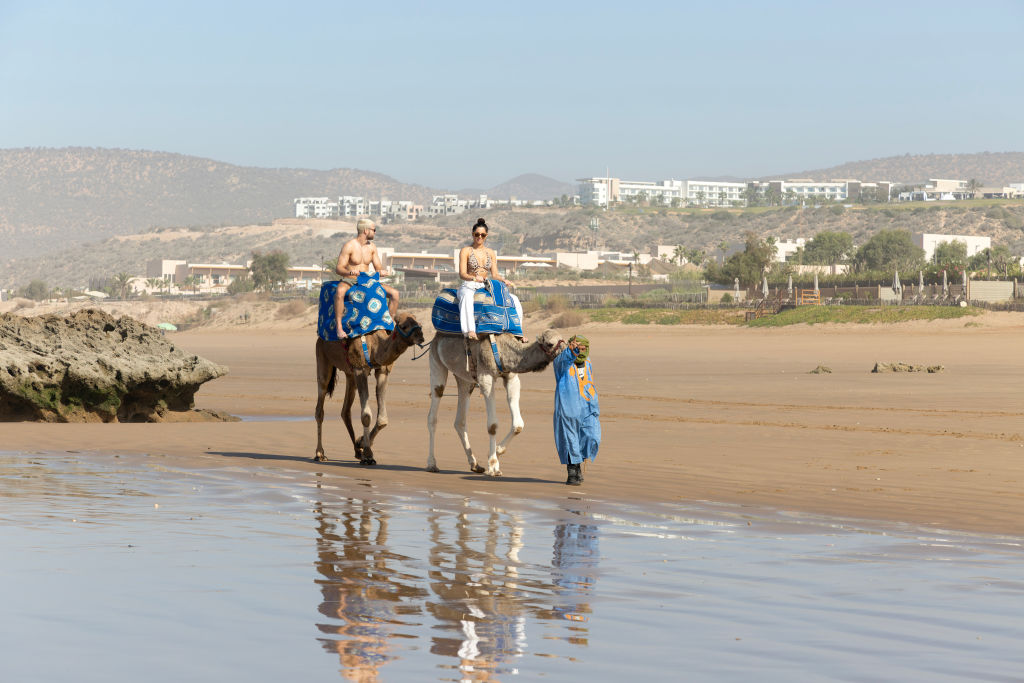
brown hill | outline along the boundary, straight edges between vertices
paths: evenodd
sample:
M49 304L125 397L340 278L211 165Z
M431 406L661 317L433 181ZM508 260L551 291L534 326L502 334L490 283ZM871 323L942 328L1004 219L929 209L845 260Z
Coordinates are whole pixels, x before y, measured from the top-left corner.
M533 254L596 248L629 252L635 249L645 253L656 245L676 245L700 249L713 258L742 244L747 231L784 240L810 238L822 231L848 232L858 246L879 230L889 229L946 234L991 236L994 244L1006 244L1016 256L1024 252L1024 204L1011 201L998 206L968 202L952 204L935 202L931 205L798 208L739 211L711 210L630 210L603 212L579 208L502 209L483 213L492 229L488 245L504 254ZM109 278L120 272L143 276L147 260L158 258L182 259L197 263L244 263L254 250L287 252L293 265L312 265L335 259L343 242L354 234L354 224L340 221L290 219L275 221L273 225L166 230L114 238L61 251L57 255L19 259L0 272L0 287L23 286L37 278L53 286L83 287L92 279ZM467 241L476 213L382 226L377 242L400 251L452 252ZM590 219L598 217L598 231L590 231Z
M53 251L55 246L99 240L115 235L141 232L156 226L202 226L228 224L267 223L276 218L294 215L293 199L298 196L336 196L345 194L409 199L428 204L433 191L421 186L404 184L382 174L351 169L315 170L242 167L202 158L162 152L88 148L38 149L0 149L0 239L5 243L4 258L10 258Z
M827 180L833 178L853 178L867 181L876 180L889 180L901 184L920 184L931 178L975 179L987 186L1000 186L1004 184L1024 182L1024 152L1010 152L994 153L985 152L966 154L947 154L907 155L852 162L829 168L775 176L779 178L810 178L814 180Z

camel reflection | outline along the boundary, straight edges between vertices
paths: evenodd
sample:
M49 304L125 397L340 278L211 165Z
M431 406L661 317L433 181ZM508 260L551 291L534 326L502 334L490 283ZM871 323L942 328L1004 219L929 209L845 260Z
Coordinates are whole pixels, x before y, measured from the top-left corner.
M409 536L408 518L392 519L392 508L373 499L324 497L313 504L317 532L316 581L321 593L318 624L324 649L337 656L343 678L354 681L379 681L386 663L426 652L421 640L430 639L429 653L441 659L433 665L450 671L452 681L487 681L518 672L519 660L527 654L546 657L561 656L549 647L552 641L587 647L590 604L599 559L597 525L566 521L555 526L551 561L522 562L525 523L521 514L490 507L475 507L468 499L460 503L435 499L425 513L409 510L419 525L426 521L428 534ZM527 625L541 632L528 644Z
M330 622L316 624L320 631L333 637L319 639L325 649L338 655L343 677L355 681L376 681L380 675L380 667L396 657L390 653L389 638L411 637L396 630L407 622L407 615L421 613L421 601L427 594L426 590L401 581L409 578L395 566L404 559L388 550L388 514L369 501L349 498L338 500L329 507L318 501L314 505L318 536L316 569L320 576L316 581L323 595L319 610Z
M550 588L531 580L526 587L520 587L518 554L522 547L523 527L520 516L495 509L488 510L486 526L481 530L479 522L471 523L472 510L464 509L458 513L452 539L450 513L433 510L428 518L431 540L429 582L436 599L428 601L427 610L440 622L437 628L454 634L432 637L431 653L458 659L459 679L463 681L493 680L496 674L516 671L508 662L523 655L526 649L526 615L531 609L526 595L549 593Z

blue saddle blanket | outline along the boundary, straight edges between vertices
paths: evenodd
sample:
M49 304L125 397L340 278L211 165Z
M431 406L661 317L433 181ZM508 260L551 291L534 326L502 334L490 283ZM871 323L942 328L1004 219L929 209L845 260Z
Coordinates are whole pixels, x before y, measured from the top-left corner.
M345 310L342 320L342 335L336 331L335 306L335 294L339 283L335 281L323 283L320 291L318 324L317 328L318 336L327 341L336 341L342 338L355 338L376 330L393 331L395 323L387 307L386 293L379 281L379 274L359 273L356 284L351 286L345 293Z
M489 279L487 287L476 290L474 298L474 310L476 330L477 334L492 334L509 333L522 336L522 323L516 310L509 291L503 282ZM436 332L461 334L460 314L456 289L443 289L434 302L431 319Z

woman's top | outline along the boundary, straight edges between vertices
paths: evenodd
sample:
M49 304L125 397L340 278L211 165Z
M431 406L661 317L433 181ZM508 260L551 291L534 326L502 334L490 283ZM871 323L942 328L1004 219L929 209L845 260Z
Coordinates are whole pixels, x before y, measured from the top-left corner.
M477 269L481 268L481 267L477 258L475 250L473 250L468 257L467 264L468 269L471 273L475 273ZM486 256L485 264L482 266L485 270L490 271L491 265L491 260L490 253L485 250Z

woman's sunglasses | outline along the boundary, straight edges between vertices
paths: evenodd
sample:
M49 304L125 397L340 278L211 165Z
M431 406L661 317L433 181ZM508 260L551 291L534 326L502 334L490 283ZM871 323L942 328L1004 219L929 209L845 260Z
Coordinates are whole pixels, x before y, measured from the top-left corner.
M481 232L474 232L473 235L475 237L481 237L485 238L487 237L487 233Z

